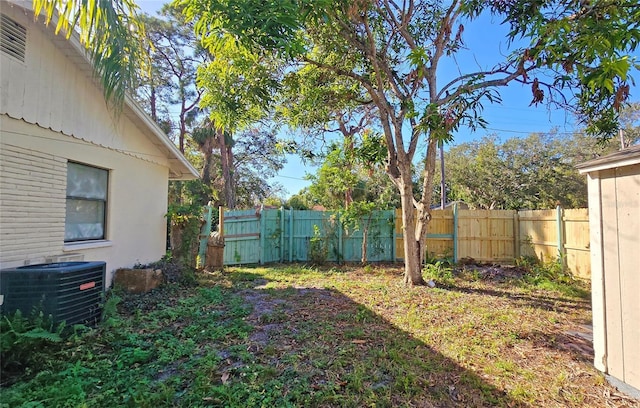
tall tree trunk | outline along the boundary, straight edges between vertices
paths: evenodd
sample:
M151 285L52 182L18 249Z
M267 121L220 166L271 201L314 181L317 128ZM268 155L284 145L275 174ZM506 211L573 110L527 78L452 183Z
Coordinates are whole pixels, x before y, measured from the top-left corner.
M420 243L422 248L420 262L421 266L425 260L427 227L431 219L431 215L430 208L433 196L433 184L436 166L436 154L438 147L438 141L430 136L427 146L427 151L424 162L423 175L422 195L420 200L417 204L417 209L416 236Z
M232 146L227 142L224 131L218 130L217 132L218 142L220 149L221 164L224 183L225 206L230 209L234 209L236 206L236 196L233 169L233 157Z
M226 154L228 166L227 174L229 176L225 177L225 194L227 197L227 202L228 208L234 209L237 205L237 203L235 177L234 164L232 147L228 145L226 147L227 151Z
M179 149L182 154L186 153L185 152L185 138L187 133L186 124L186 113L183 109L179 116Z
M155 85L153 83L149 86L151 87L150 104L151 116L152 120L156 123L158 123L157 116L157 93Z
M372 217L372 213L370 212L367 218L367 220L362 230L363 238L361 251L362 251L361 263L366 264L368 260L368 255L367 251L368 243L368 234L371 221Z
M416 238L416 234L420 229L416 221L417 216L413 201L414 199L411 185L405 185L401 192L402 217L403 225L404 249L405 270L404 279L404 283L409 286L420 285L424 285L425 282L422 276L422 254L424 251L423 244L419 238Z
M202 172L202 181L204 185L210 186L212 181L211 168L211 160L215 143L216 142L214 138L210 138L205 141L201 147L203 155L204 164Z
M354 136L359 129L358 127L347 128L347 126L342 117L338 118L339 127L345 139L344 145L344 149L346 161L345 160L346 167L344 170L348 172L351 172L353 168L353 154L355 146L354 140ZM344 194L344 199L345 201L344 208L348 209L353 202L353 188L350 186L348 186Z
M352 191L354 190L350 187L349 186L345 192L344 199L345 197L345 209L348 209L349 207L353 202Z

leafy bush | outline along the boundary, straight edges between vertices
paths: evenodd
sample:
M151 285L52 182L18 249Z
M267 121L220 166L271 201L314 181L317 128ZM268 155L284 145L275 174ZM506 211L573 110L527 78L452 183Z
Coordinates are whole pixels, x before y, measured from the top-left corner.
M545 262L541 262L534 257L524 257L516 260L516 264L527 271L523 278L523 281L540 289L557 291L572 297L578 297L586 299L590 298L590 292L587 285L582 281L574 279L570 271L555 259L551 259Z
M193 286L197 285L197 280L194 269L180 260L174 258L171 253L168 253L159 260L148 264L138 264L134 265L134 269L160 269L162 272L164 277L164 281L168 283L177 283L186 286Z
M426 264L423 270L424 276L427 280L431 279L439 282L443 284L446 284L450 282L454 279L453 271L450 263L446 260L438 260Z
M526 278L532 283L537 284L545 281L562 284L570 284L574 283L574 279L570 272L561 262L554 258L548 260L544 262L540 262L537 258L529 256L516 259L516 265L521 267L527 270Z
M190 266L195 266L198 249L200 229L203 223L202 218L202 206L195 204L170 204L168 210L167 216L170 222L170 237L173 259Z
M320 229L317 225L313 225L314 233L313 237L310 238L309 254L309 260L313 263L318 265L322 265L327 261L328 255L328 245L327 241L321 234Z
M26 318L19 310L14 313L2 317L0 321L0 362L3 380L16 374L20 374L29 371L32 367L36 367L48 359L48 351L51 345L63 342L64 322L55 327L50 318L41 311L36 311Z

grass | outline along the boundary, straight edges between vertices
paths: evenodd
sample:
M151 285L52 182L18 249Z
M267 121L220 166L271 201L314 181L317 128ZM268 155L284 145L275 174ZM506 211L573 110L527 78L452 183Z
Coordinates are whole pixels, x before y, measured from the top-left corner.
M524 279L487 280L475 273L433 274L437 287L404 288L399 266L311 268L297 265L262 268L239 268L200 274L198 287L167 285L147 295L112 293L107 320L101 327L70 339L53 350L46 364L4 384L0 392L0 406L164 407L169 406L210 407L503 407L526 406L568 407L632 406L638 402L625 398L607 384L591 364L592 357L571 348L567 332L590 322L589 292L568 285L554 286Z

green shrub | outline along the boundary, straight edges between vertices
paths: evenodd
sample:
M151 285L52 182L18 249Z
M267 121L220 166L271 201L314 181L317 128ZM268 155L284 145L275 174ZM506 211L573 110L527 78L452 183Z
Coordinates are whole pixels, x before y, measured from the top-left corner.
M168 251L160 260L146 264L142 264L138 263L134 265L134 269L159 269L163 272L164 282L169 283L177 283L184 286L197 286L197 278L196 273L193 267L187 264L182 260L174 258L172 253Z
M198 251L199 241L199 235L202 224L202 206L196 203L188 204L170 204L168 210L167 214L170 224L170 240L172 252L172 257L179 262L192 267L196 267L196 259Z
M321 234L320 229L317 225L313 225L314 233L313 237L310 238L309 253L308 252L309 260L313 263L319 265L324 264L327 260L329 251L327 241Z
M553 258L541 263L536 257L526 256L528 257L522 257L516 260L516 265L521 267L527 270L526 279L535 284L545 282L549 282L563 284L570 284L574 283L574 278L568 269L558 260Z
M454 278L453 271L450 263L446 260L438 260L431 263L427 263L423 269L424 277L428 280L430 279L445 284L451 282Z
M52 345L63 341L63 331L65 327L64 322L55 327L50 317L45 315L42 311L34 311L30 316L26 317L19 310L14 313L2 317L0 321L0 363L3 378L22 375L33 367L37 367L48 358L49 349Z

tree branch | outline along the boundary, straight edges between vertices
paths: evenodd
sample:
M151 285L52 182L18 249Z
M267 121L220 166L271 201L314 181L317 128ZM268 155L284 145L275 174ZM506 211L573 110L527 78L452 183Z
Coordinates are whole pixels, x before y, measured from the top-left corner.
M444 98L438 99L436 103L441 106L460 96L461 94L471 92L480 89L502 86L506 86L508 83L527 72L531 71L537 68L535 65L528 68L520 68L516 71L508 74L506 77L499 79L483 81L478 83L465 86L458 87L455 91Z

